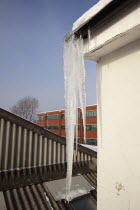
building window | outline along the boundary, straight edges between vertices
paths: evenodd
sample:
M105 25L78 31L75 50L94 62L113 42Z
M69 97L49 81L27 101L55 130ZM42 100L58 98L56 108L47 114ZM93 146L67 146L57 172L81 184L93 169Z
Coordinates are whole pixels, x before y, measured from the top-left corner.
M97 110L92 110L94 111L87 111L86 113L86 117L90 117L97 116Z
M62 114L61 117L63 119L65 119L65 114Z
M97 139L86 139L86 144L93 145L97 145Z
M80 130L80 125L78 125L78 130ZM76 130L76 125L75 128Z
M55 130L59 129L59 126L57 125L51 125L53 126L49 125L51 126L48 125L47 128L49 130Z
M63 130L65 130L65 125L62 125L61 128Z
M74 210L78 209L83 210L83 209L90 210L95 210L97 209L97 205L96 202L93 197L89 194L87 195L81 196L81 198L77 198L72 200L69 205L70 205L70 209L76 209Z
M77 143L80 143L80 138L78 138L77 141ZM74 142L76 142L76 138L74 138Z
M61 129L64 130L66 129L66 125L61 125ZM78 130L80 130L80 125L78 125ZM76 127L75 125L75 129L76 131Z
M44 116L38 116L38 120L44 120Z
M65 119L65 114L62 114L61 117L63 119ZM78 112L78 118L80 118L80 112Z
M59 119L59 115L51 115L47 116L47 119L50 120Z
M97 131L97 125L86 125L86 130L89 131Z

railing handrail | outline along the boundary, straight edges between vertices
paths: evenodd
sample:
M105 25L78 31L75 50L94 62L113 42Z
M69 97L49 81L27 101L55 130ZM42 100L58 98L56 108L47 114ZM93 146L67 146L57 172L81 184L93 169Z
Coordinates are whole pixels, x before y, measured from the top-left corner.
M29 121L7 111L1 108L0 109L0 118L2 118L11 122L12 123L22 127L26 129L34 132L38 134L39 135L41 135L56 142L66 146L66 138L60 136L52 132L37 125ZM97 152L96 152L78 144L78 151L86 154L92 156L92 157L97 158ZM76 143L75 145L75 150L76 148Z

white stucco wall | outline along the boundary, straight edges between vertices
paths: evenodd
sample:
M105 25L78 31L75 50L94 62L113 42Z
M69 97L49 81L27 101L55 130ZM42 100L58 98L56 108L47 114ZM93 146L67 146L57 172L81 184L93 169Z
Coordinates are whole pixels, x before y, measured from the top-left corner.
M98 179L97 177L98 185L98 201L97 199L98 210L140 210L140 40L138 40L100 59L97 65L97 96L98 118Z

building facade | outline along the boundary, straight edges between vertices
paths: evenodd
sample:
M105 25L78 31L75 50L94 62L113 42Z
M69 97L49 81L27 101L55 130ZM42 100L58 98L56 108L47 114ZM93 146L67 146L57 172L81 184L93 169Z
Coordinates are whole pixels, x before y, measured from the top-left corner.
M65 124L65 110L57 110L59 111L54 111L48 112L38 113L38 119L37 124L63 137L66 137ZM86 109L86 143L92 145L97 145L97 105L93 105L91 106L87 106ZM84 137L83 126L82 113L80 108L78 108L78 143L80 143L80 144L84 143Z

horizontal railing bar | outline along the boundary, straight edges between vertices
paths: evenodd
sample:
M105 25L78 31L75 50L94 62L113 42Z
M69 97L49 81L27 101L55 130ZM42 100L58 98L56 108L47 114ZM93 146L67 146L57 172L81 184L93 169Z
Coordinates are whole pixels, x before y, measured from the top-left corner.
M50 181L55 180L61 179L66 177L67 169L67 163L65 162L63 163L62 163L50 165L40 167L28 168L23 169L19 170L15 170L11 171L3 172L0 173L0 191L23 187L30 185L37 184ZM79 175L79 173L82 175L87 174L93 172L93 170L91 170L90 163L90 161L81 161L73 163L73 171L72 175L75 176ZM92 161L91 164L93 164Z

